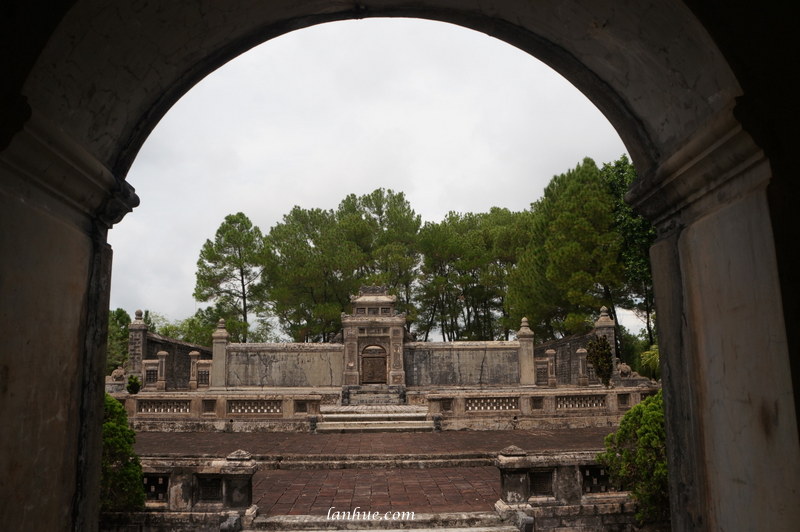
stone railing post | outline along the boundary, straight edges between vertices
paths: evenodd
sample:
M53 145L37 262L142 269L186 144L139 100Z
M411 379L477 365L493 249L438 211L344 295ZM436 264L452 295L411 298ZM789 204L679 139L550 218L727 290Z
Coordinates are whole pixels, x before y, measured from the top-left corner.
M216 329L212 335L212 366L210 378L210 388L222 389L226 387L227 383L227 371L226 367L227 361L227 347L229 340L229 334L225 327L225 320L220 318Z
M534 333L529 327L528 319L524 316L521 321L521 325L520 329L517 333L517 338L520 345L518 354L519 358L520 382L521 385L536 385L536 380L534 354Z
M196 390L198 386L198 362L200 354L197 350L189 352L190 362L189 390Z
M527 502L531 494L530 489L529 472L530 464L527 458L527 453L521 448L514 446L509 446L500 451L496 460L496 465L500 471L501 479L501 500L508 504L523 504Z
M555 359L556 351L553 349L549 349L545 351L547 357L548 379L548 387L554 388L557 386L556 371L556 363Z
M166 357L168 356L168 352L164 351L160 351L157 353L158 361L158 370L156 386L156 390L160 391L164 391L166 387L166 377L165 373L166 365Z
M146 351L148 326L143 322L143 314L141 310L136 310L134 319L128 326L129 333L128 348L128 359L125 365L127 375L137 375L144 382L142 363Z
M588 386L587 359L587 350L584 348L579 348L576 352L578 360L579 366L578 382L578 386Z

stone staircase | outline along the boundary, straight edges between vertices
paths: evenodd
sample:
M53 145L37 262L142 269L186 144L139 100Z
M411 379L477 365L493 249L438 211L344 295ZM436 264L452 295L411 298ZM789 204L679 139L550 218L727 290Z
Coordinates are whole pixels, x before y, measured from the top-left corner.
M370 405L400 405L405 404L405 390L403 386L391 385L345 385L342 391L342 404L347 406Z
M427 419L427 408L403 405L351 405L343 406L322 407L321 412L321 419L316 426L316 433L373 432L430 432L434 430L434 422Z

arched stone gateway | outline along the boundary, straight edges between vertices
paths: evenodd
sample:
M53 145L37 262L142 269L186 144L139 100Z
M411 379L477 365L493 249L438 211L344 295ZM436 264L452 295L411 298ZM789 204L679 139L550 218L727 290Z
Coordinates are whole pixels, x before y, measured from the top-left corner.
M467 3L452 0L258 1L135 3L75 0L35 1L6 4L0 12L0 221L0 332L3 342L0 364L0 486L0 513L8 530L92 530L96 528L102 375L111 256L105 235L139 201L124 177L141 144L167 109L199 79L246 49L288 31L328 21L377 16L419 17L452 22L493 35L538 57L568 78L603 111L620 133L641 176L629 199L658 226L660 236L652 251L667 400L674 527L678 529L787 530L800 521L797 486L800 470L797 417L798 341L798 300L798 231L792 201L800 196L795 164L798 83L790 57L790 7L732 7L719 2L665 1L499 0Z

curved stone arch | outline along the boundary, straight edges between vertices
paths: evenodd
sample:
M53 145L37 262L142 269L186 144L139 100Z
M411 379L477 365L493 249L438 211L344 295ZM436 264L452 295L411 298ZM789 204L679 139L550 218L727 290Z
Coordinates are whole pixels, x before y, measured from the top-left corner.
M404 1L387 0L363 5L348 3L320 4L303 2L217 3L203 9L172 3L167 6L117 6L97 12L94 3L80 2L69 11L39 59L22 91L34 109L68 131L118 177L123 178L144 140L167 110L200 79L251 47L288 32L325 22L366 17L414 17L453 23L491 35L533 55L554 68L592 100L618 130L641 175L649 173L700 126L720 112L731 112L731 102L741 91L731 71L709 36L684 5L667 1L648 9L644 18L636 1L623 8L615 4L568 1L531 2L519 1L497 2L490 8L441 0L422 1L411 7ZM680 40L671 35L675 27L682 29ZM176 25L196 31L175 32ZM85 31L89 19L93 31Z
M755 65L777 63L759 50L784 51L762 39L743 40L741 34L720 30L729 20L749 29L749 11L717 13L697 1L500 0L468 4L454 0L273 1L235 0L229 2L103 3L93 0L66 0L40 21L35 1L17 9L36 27L3 32L23 42L8 78L0 78L0 206L3 289L1 310L7 351L26 356L0 360L0 388L7 412L28 412L25 421L4 413L4 457L28 456L29 460L2 469L17 496L33 500L8 527L96 529L98 393L110 260L105 233L138 201L123 179L141 144L170 106L204 76L248 48L289 31L336 20L383 16L410 16L454 23L492 35L535 55L561 73L593 101L619 131L641 175L629 198L660 227L660 240L652 250L665 368L674 525L675 529L780 528L800 520L795 484L800 472L794 387L786 324L798 315L791 254L794 182L771 174L795 168L787 155L797 145L787 136L794 115L769 100L771 79L747 71ZM733 57L729 64L708 33L712 30ZM13 9L0 13L4 31L14 24ZM686 4L710 21L708 31ZM770 160L753 141L751 134L770 151ZM47 335L40 334L41 323L52 324ZM44 481L57 488L41 493Z

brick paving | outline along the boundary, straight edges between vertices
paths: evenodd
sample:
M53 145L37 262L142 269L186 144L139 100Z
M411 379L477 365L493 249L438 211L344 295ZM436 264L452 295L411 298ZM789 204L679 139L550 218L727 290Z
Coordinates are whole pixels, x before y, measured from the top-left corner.
M254 476L253 499L261 515L326 515L330 511L353 511L358 507L361 512L380 512L393 511L423 513L468 512L491 511L500 494L500 472L494 467L456 467L424 469L383 469L377 470L359 469L319 470L268 470L259 472Z

